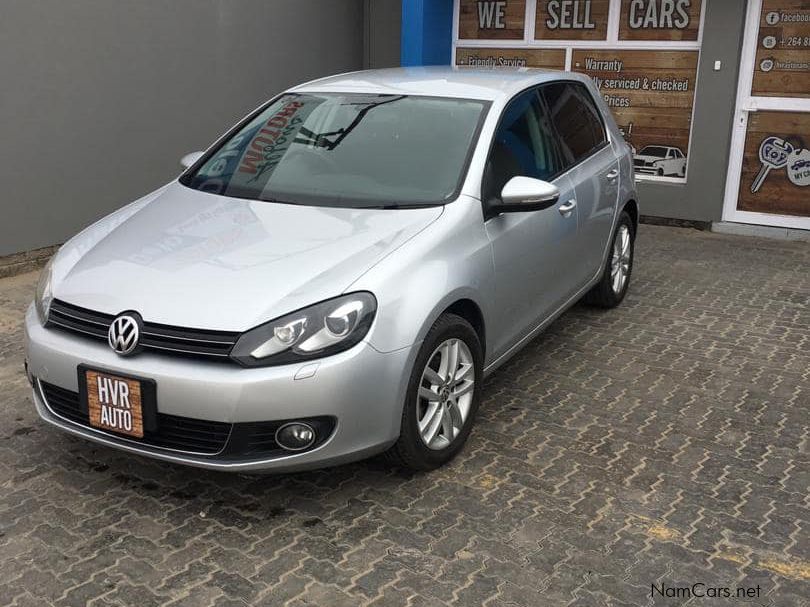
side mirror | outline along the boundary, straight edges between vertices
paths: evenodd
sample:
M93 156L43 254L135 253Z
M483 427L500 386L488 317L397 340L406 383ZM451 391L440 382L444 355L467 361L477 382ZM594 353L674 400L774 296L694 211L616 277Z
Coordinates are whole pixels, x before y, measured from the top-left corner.
M180 163L184 169L188 169L190 167L194 164L203 156L204 152L201 151L198 151L187 154L180 159Z
M560 192L556 186L543 180L522 176L517 176L512 178L506 183L501 192L501 202L494 207L497 212L522 212L542 210L552 206L559 200Z

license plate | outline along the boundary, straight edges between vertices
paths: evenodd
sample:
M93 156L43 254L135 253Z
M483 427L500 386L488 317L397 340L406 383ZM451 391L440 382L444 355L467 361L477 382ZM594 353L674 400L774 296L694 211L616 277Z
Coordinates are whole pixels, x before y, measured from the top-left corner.
M85 373L86 389L89 420L90 425L100 429L138 438L144 437L143 403L144 390L140 380L88 369Z

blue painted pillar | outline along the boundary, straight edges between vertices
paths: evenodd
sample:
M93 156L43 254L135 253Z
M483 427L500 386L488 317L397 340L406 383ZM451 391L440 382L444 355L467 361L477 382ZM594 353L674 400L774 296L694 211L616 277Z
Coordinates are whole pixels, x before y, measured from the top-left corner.
M453 0L402 0L401 62L402 66L427 65L449 65L451 61Z

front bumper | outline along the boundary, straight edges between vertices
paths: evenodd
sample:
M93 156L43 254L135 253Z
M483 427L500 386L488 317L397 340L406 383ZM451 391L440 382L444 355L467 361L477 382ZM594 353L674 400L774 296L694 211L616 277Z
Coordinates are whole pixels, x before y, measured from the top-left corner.
M355 460L383 451L397 439L407 384L416 348L411 347L383 354L364 342L345 352L316 361L273 367L248 369L225 363L176 358L168 355L144 353L131 358L121 358L104 344L55 329L43 328L32 305L28 310L25 321L26 355L30 376L34 378L34 401L38 412L44 420L68 432L105 445L167 461L212 469L242 471L291 471L328 466ZM331 437L310 451L259 458L194 454L144 444L82 425L57 414L47 403L41 385L46 384L74 392L78 391L77 367L81 364L111 372L154 379L157 385L157 408L159 414L238 425L246 423L321 417L334 418L336 422Z

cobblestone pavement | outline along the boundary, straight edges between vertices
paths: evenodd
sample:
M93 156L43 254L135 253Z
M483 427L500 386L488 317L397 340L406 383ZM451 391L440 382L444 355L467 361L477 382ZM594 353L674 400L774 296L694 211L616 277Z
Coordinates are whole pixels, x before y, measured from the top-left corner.
M22 372L21 319L36 282L33 273L0 282L0 605L277 605L333 607L367 605L441 606L734 605L743 600L660 596L651 585L664 591L698 583L697 593L716 587L761 589L746 605L810 605L810 247L807 243L789 243L642 225L634 283L622 308L606 312L576 306L487 382L479 422L464 453L450 466L432 474L408 475L373 461L317 472L277 477L234 476L183 468L128 456L69 437L37 421Z

